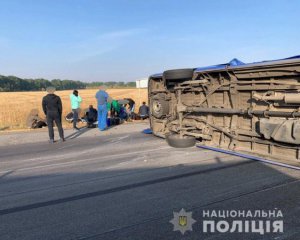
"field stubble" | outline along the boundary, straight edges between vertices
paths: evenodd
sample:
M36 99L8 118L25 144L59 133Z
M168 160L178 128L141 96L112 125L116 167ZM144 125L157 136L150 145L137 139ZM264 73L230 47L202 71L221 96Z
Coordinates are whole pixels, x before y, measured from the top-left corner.
M44 92L5 92L0 94L0 131L6 130L21 129L26 129L26 120L29 113L32 109L39 109L39 117L46 118L42 110L42 98L48 93ZM147 89L108 89L107 91L110 96L115 99L128 98L132 98L136 103L135 111L137 112L140 105L143 101L147 101ZM81 105L81 109L85 109L90 105L97 106L95 96L97 89L87 89L83 90L79 90L79 95L82 97L83 101ZM56 91L55 94L61 97L63 105L63 122L64 127L70 127L70 125L64 119L64 118L71 110L69 95L73 92L70 89L65 91Z

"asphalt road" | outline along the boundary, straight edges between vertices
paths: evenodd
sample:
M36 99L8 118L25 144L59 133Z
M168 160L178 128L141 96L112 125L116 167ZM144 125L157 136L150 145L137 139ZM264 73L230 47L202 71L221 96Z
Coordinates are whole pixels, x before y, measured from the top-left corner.
M181 149L170 148L163 139L141 133L146 124L124 125L101 134L95 129L74 137L74 133L68 132L69 138L65 143L49 145L45 140L45 132L32 136L32 133L19 133L13 136L0 136L0 141L6 141L10 138L19 139L22 144L6 144L2 142L0 150L0 239L40 240L57 239L115 239L142 240L156 239L300 239L300 172L293 170L263 164L249 160L197 148ZM273 210L282 211L283 233L266 233L222 232L203 233L203 211L238 211ZM179 212L182 208L192 213L192 218L196 221L192 226L192 230L186 231L183 236L180 231L173 231L174 226L170 222L173 218L173 212ZM216 222L225 218L215 218ZM21 141L32 138L32 141ZM259 218L250 218L251 221Z

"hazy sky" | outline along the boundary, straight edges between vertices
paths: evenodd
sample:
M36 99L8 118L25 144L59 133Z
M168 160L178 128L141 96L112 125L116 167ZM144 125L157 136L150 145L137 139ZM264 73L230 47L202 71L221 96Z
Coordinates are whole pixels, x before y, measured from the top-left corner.
M194 0L67 0L0 0L0 75L14 75L27 78L68 79L87 81L132 81L166 69L205 66L228 62L233 58L237 58L244 62L249 62L282 58L300 54L300 43L299 19L300 0L294 0Z

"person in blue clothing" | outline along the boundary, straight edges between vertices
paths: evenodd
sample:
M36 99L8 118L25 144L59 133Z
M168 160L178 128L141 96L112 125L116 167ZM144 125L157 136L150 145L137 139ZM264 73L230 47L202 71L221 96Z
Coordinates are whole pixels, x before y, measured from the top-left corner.
M97 103L98 107L98 126L99 130L104 131L107 127L107 117L108 113L107 106L107 100L109 96L107 92L105 91L105 87L100 85L99 90L96 94Z

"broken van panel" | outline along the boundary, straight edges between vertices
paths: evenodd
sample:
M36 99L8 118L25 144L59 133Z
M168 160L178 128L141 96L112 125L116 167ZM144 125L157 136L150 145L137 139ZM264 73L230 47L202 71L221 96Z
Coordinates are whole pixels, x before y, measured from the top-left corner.
M194 145L196 139L199 144L249 153L284 162L300 165L300 56L286 59L247 64L235 59L228 63L208 67L185 69L168 70L160 74L156 74L149 77L149 95L151 128L155 135L166 138L170 145L176 147L186 147Z

